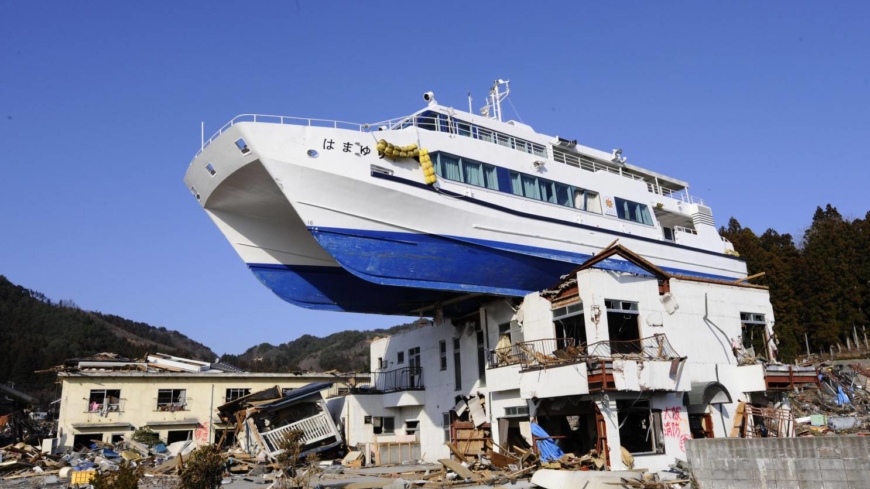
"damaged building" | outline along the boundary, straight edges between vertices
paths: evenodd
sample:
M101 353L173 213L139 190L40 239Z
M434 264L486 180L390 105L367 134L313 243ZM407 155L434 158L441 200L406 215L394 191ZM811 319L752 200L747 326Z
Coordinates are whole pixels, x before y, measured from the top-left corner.
M231 436L241 449L253 457L263 452L273 459L285 451L281 443L289 432L299 432L301 449L298 456L303 457L312 452L321 452L336 448L343 444L343 439L327 407L326 401L322 393L330 390L333 384L324 382L316 382L288 391L277 386L247 395L229 402L217 408L220 420L226 425L236 427ZM229 443L226 432L217 443L222 446Z
M685 455L687 439L793 435L794 423L784 392L797 386L816 385L816 369L778 363L773 312L767 289L741 280L734 282L672 275L618 244L598 254L545 290L519 299L474 297L477 303L467 316L426 322L407 332L375 341L371 346L372 385L328 402L350 445L365 453L372 462L385 463L419 459L431 462L452 456L472 458L482 454L516 454L537 449L540 440L547 440L564 453L592 454L599 466L618 470L633 465L661 471ZM596 267L607 260L607 270Z
M369 374L317 373L306 372L286 373L250 373L220 362L204 362L157 353L139 360L131 360L112 354L102 354L91 358L71 360L55 369L62 388L56 448L62 450L79 445L90 445L91 439L113 444L141 427L149 427L167 444L179 441L192 440L198 445L222 441L227 445L235 443L236 425L220 418L215 408L270 388L271 399L319 388L312 396L325 397L344 394L352 385L369 382Z

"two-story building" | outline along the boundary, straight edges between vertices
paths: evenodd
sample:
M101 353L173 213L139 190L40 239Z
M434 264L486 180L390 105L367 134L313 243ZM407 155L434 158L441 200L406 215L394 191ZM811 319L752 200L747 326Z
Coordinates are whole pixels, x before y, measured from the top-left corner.
M350 446L367 447L379 457L398 451L400 458L433 461L457 452L470 455L492 449L496 451L535 446L534 423L548 433L565 452L580 455L596 450L612 469L624 469L621 446L635 457L635 465L657 471L685 456L685 441L691 438L732 436L746 433L746 423L767 424L764 431L771 436L791 436L787 399L778 392L815 381L815 370L777 364L773 312L767 288L740 281L735 282L671 275L619 245L598 254L544 291L518 299L494 298L468 316L419 325L416 329L376 341L371 346L373 388L331 402ZM747 422L742 402L786 413L775 423L761 416ZM608 259L607 270L596 267Z
M61 401L58 423L58 445L60 449L90 444L90 440L117 441L141 427L149 427L167 443L188 440L201 444L216 442L226 433L225 444L233 442L234 428L223 423L216 414L217 407L255 392L274 387L285 392L317 382L327 382L333 385L331 390L323 391L324 396L343 394L350 385L369 382L369 374L293 373L249 373L221 362L211 363L159 354L151 355L140 362L103 354L95 358L73 360L58 372L58 379L62 386Z

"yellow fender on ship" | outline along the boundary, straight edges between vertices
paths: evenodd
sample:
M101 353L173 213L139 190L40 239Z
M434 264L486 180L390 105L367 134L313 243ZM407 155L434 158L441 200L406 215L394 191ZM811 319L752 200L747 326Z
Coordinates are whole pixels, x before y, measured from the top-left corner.
M435 170L428 152L425 148L420 149L416 144L412 144L405 146L397 146L387 142L384 139L378 140L377 149L379 156L392 159L411 158L416 160L420 163L424 173L426 184L431 185L437 181Z

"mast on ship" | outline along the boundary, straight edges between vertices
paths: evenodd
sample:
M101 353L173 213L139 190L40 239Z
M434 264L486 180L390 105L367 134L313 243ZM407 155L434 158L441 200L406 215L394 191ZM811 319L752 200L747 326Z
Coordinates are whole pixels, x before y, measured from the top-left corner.
M501 103L508 97L510 90L509 85L510 81L508 80L499 79L494 81L494 83L487 98L487 105L481 109L481 114L492 119L503 121ZM500 89L503 85L505 90Z

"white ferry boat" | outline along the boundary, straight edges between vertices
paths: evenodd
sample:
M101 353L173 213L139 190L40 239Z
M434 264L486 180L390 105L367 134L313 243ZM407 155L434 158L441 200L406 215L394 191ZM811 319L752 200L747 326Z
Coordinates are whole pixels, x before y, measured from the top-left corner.
M388 314L414 314L435 303L445 306L471 294L521 296L544 287L616 240L671 273L729 280L746 277L746 267L729 242L718 234L710 207L689 192L689 183L630 164L619 150L608 152L586 147L573 140L541 134L528 125L515 121L503 121L501 105L509 93L509 83L497 80L480 115L439 104L430 91L423 95L428 106L404 118L369 124L263 115L241 115L231 120L202 145L185 174L185 184L259 280L285 300L308 308ZM599 267L645 274L628 262L616 259L602 262Z

